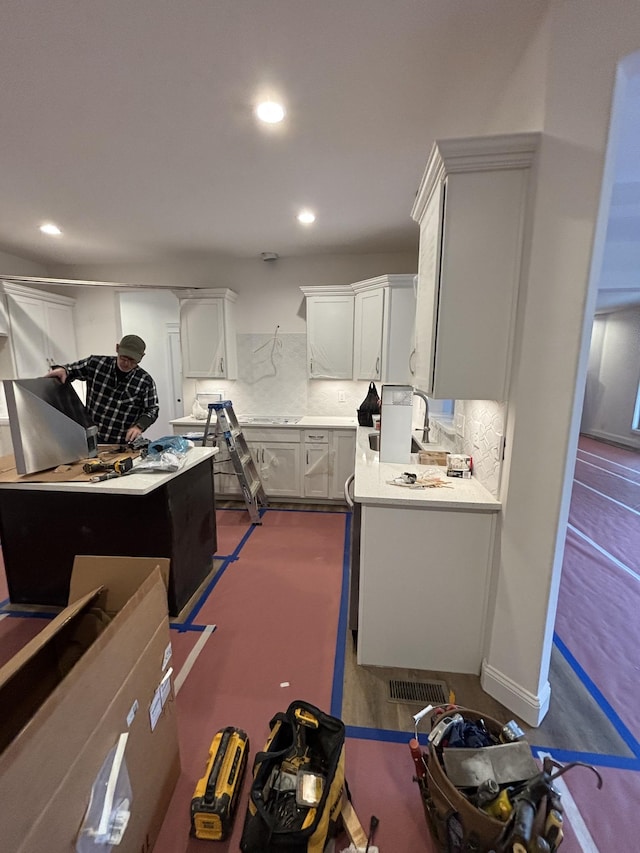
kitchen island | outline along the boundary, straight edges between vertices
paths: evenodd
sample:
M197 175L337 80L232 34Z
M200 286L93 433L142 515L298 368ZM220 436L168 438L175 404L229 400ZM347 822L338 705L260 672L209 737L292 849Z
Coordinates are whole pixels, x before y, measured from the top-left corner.
M167 557L171 560L168 594L169 614L177 616L210 572L217 545L212 467L217 448L194 447L187 454L184 467L173 473L137 473L101 482L0 482L0 535L11 604L67 605L70 576L74 558L77 554Z
M357 435L353 496L360 509L360 559L352 570L359 571L357 641L358 664L424 670L479 674L482 662L492 574L495 535L501 504L477 479L447 478L446 468L408 463L380 463L379 454L369 448L370 429L359 427ZM419 489L408 488L390 483L405 471L432 476L444 482L442 486ZM431 449L443 449L434 445L424 445Z

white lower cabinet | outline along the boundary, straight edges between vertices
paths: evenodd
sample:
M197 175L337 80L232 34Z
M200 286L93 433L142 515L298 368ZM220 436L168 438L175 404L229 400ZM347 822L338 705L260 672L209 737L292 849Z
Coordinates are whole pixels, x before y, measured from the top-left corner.
M352 429L319 428L303 430L273 427L245 427L243 432L267 496L275 499L344 500L344 483L354 470L356 432ZM222 440L218 453L214 458L214 479L216 495L233 499L241 497L241 489L225 444ZM174 435L203 432L205 422L198 424L173 424Z
M474 674L479 675L484 652L486 616L491 572L496 513L441 509L409 508L363 505L361 515L358 642L358 664Z
M267 497L299 497L301 493L300 430L270 428L252 429L246 428L243 432L248 444L261 479Z
M340 430L336 429L331 431L330 458L329 498L337 500L344 500L344 486L346 481L354 472L356 430Z
M304 430L304 440L303 453L304 457L303 468L303 496L310 498L327 498L329 494L329 470L330 466L329 443L329 430Z

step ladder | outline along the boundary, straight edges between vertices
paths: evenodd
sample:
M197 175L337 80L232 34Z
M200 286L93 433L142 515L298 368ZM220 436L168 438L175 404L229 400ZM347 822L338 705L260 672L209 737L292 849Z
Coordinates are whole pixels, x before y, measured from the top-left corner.
M226 400L208 404L208 414L203 437L203 447L210 443L220 445L222 439L226 444L230 459L239 482L244 500L252 523L261 525L260 506L266 507L268 502L259 473L252 457L230 400ZM210 432L211 417L214 411L217 419L214 432Z

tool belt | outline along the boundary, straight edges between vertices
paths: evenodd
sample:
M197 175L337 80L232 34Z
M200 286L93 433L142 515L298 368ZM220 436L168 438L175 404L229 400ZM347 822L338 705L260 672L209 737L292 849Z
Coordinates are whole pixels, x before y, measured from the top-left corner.
M594 767L576 761L562 766L549 757L545 757L541 771L534 761L522 731L513 720L505 725L480 713L450 705L450 712L435 711L431 719L432 727L427 752L413 755L427 822L440 849L449 853L531 853L556 853L563 839L563 811L559 792L553 785L554 779L578 765L594 772L600 788L603 781ZM487 736L487 744L469 744L459 739L467 726L475 727ZM490 772L482 779L481 773Z
M328 839L333 836L342 807L344 782L344 755L345 729L342 721L299 699L292 703L285 713L277 713L270 722L270 734L263 751L256 754L253 767L253 777L240 847L243 853L268 853L285 850L289 853L322 853Z

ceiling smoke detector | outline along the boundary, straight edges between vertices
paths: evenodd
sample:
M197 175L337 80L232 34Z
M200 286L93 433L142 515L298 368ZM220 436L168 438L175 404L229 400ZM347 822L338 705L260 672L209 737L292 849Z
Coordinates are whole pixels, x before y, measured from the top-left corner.
M264 261L273 261L277 260L279 257L278 253L272 252L262 252L261 255L261 259Z

